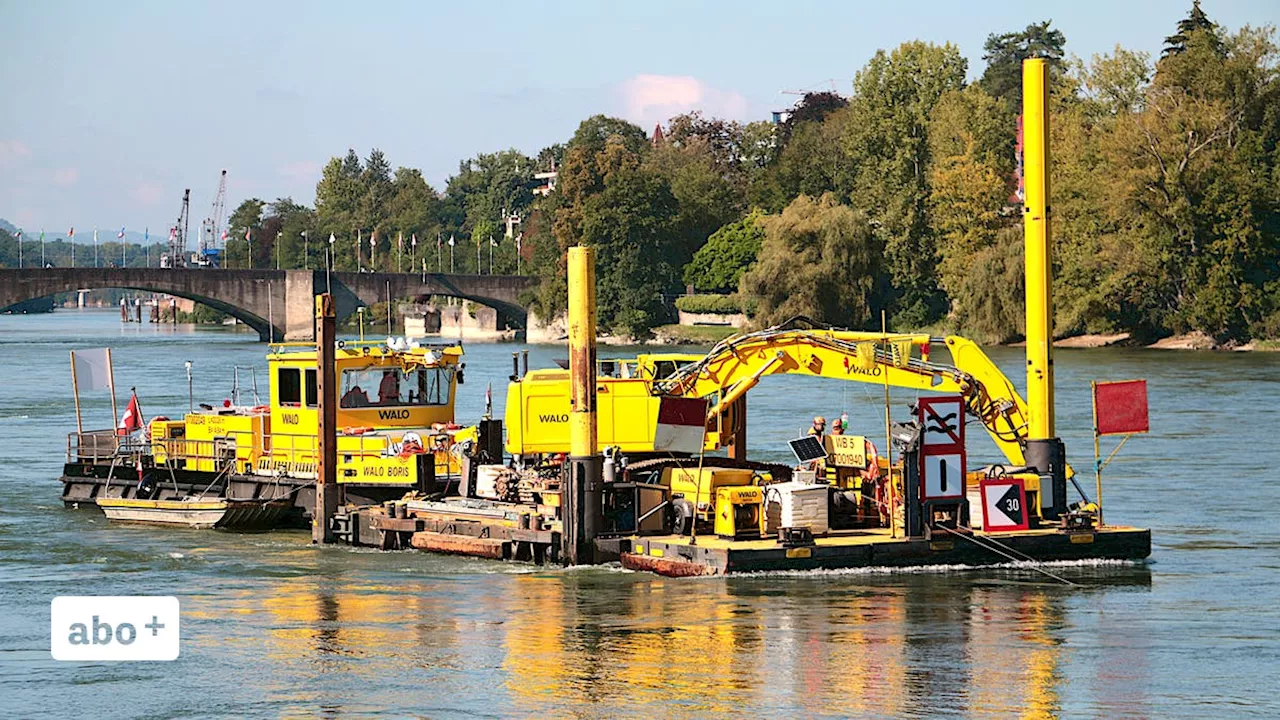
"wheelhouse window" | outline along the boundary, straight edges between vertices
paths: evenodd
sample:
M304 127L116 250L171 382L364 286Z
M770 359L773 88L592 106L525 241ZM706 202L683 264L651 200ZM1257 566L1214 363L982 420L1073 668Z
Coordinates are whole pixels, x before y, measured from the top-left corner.
M306 398L306 405L309 407L318 407L317 371L314 369L307 369L305 374L306 380L305 388Z
M278 401L281 406L301 406L302 400L301 371L297 368L286 368L278 368L277 379L277 389Z
M342 371L340 407L349 408L401 406L435 406L446 405L450 402L454 372L452 367L417 368L408 372L396 367L373 367Z

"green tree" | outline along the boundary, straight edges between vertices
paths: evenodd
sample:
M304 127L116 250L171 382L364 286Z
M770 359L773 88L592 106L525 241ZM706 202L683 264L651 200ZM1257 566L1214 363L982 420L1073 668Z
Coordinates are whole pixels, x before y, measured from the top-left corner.
M737 289L742 275L755 263L760 251L765 234L761 219L766 217L762 211L754 210L742 219L725 225L711 235L707 242L694 256L691 262L685 266L683 274L684 282L703 292L730 293Z
M1022 95L1022 61L1029 58L1045 58L1049 61L1051 76L1056 80L1062 76L1064 69L1063 61L1066 38L1060 30L1050 28L1051 19L1038 23L1029 24L1023 31L989 35L985 42L983 59L988 63L979 83L988 94L1006 101L1011 110L1020 112Z
M1201 37L1208 41L1216 51L1221 52L1222 46L1217 26L1207 16L1200 7L1200 0L1194 0L1187 17L1180 21L1174 34L1165 38L1165 47L1162 53L1162 57L1179 54L1186 51L1189 42L1194 34L1201 33L1208 33Z
M315 209L318 227L318 235L327 248L327 237L331 234L339 241L333 245L333 262L336 270L356 270L354 243L360 223L361 202L365 191L361 179L363 169L359 158L353 149L343 158L334 157L325 166L316 188Z
M963 88L967 63L954 45L939 46L916 41L903 44L890 53L879 51L857 75L842 144L855 169L851 198L855 207L867 208L884 243L885 265L896 292L892 312L893 325L902 328L921 327L939 318L946 310L946 298L938 287L936 271L937 251L927 218L929 152L928 123L931 110L945 93Z
M764 218L765 235L757 264L740 278L740 294L746 299L758 302L756 321L765 325L775 324L796 315L805 315L819 321L845 327L865 327L871 323L881 290L880 283L883 246L874 233L865 214L840 203L833 194L829 193L816 200L802 195L794 200L781 214Z
M230 268L266 267L261 263L262 257L270 255L263 252L265 241L263 230L263 213L266 203L259 198L250 198L242 202L231 215L228 221L228 239L225 246L223 261L224 266ZM246 233L250 233L250 238L246 239ZM252 247L252 258L249 252Z
M1001 228L1015 224L1019 216L1005 211L1013 189L1009 181L1011 149L1001 127L1005 115L994 98L975 85L960 91L950 91L941 97L931 113L928 130L930 158L928 211L932 234L936 238L939 258L936 277L951 301L950 311L963 328L973 329L963 318L997 319L1003 313L979 307L984 300L1003 300L986 292L983 283L1004 282L1004 268L981 265L974 262L975 256L995 245ZM982 277L981 272L997 269L1002 277ZM993 333L993 327L979 328L990 337ZM977 289L981 297L969 295Z

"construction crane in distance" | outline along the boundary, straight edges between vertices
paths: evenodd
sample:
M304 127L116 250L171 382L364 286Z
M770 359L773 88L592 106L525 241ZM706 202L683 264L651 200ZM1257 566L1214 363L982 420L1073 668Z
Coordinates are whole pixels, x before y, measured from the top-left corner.
M185 189L180 214L169 234L168 251L161 259L161 267L179 268L186 265L185 255L187 242L186 240L189 228L189 215L190 189Z
M220 267L221 249L218 243L223 237L222 225L225 213L226 197L226 182L227 170L223 169L209 216L202 221L202 225L196 264L202 267Z

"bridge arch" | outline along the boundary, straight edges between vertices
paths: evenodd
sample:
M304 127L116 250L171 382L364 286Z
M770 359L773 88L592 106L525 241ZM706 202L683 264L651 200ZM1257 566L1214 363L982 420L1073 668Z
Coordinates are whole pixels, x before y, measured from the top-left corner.
M0 311L26 300L86 289L123 289L166 294L194 301L231 316L257 332L261 340L283 339L284 288L282 281L278 293L273 292L276 278L243 277L238 284L265 284L265 288L253 288L251 301L264 294L279 294L278 318L273 316L270 299L266 304L266 312L262 312L254 302L246 303L242 294L226 292L227 288L219 287L217 293L207 291L196 275L207 271L180 269L53 268L30 270L0 270Z

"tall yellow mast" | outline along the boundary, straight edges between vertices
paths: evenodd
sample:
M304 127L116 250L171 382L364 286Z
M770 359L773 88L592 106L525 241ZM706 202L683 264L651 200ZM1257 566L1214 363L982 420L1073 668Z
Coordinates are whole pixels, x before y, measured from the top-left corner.
M1049 122L1047 81L1048 65L1042 57L1023 61L1023 127L1026 334L1027 394L1029 413L1028 439L1043 440L1055 437L1053 363L1052 244L1048 200L1050 189L1048 173L1049 149Z
M597 431L596 306L594 248L575 246L568 249L568 276L569 364L571 391L569 477L566 489L568 502L563 503L564 539L564 556L569 564L586 564L594 561L594 540L603 522L601 501L602 483Z

